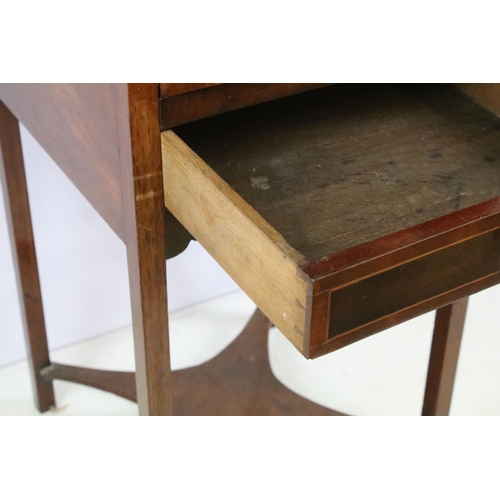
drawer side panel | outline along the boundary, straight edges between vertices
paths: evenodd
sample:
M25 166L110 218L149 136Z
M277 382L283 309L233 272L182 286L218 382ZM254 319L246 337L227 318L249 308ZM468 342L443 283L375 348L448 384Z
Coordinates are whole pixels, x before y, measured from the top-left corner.
M162 134L165 205L247 294L275 325L302 354L306 351L304 343L308 336L311 284L297 267L302 256L291 248L278 233L173 132L169 131Z

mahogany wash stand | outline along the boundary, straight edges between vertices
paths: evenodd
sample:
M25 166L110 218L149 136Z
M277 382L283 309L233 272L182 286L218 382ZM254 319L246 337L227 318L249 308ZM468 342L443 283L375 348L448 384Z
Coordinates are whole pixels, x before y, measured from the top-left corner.
M423 409L423 415L446 415L449 410L468 296L500 282L500 118L500 84L413 85L239 84L0 84L1 173L12 240L36 403L42 413L55 405L53 379L83 383L137 401L141 415L341 415L292 393L275 379L268 363L267 332L272 322L306 358L318 357L429 311L437 310ZM136 366L136 373L95 370L51 363L48 350L18 122L22 122L127 246ZM259 307L238 339L216 358L199 367L172 372L170 368L165 260L182 252L193 238L199 241Z

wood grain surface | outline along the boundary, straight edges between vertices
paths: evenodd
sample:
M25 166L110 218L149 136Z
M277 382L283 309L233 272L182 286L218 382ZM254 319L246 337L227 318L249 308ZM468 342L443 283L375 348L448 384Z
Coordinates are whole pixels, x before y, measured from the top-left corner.
M61 380L84 385L105 391L135 402L137 401L135 375L133 372L127 372L95 369L61 364L57 363L51 363L50 365L41 370L41 376L45 381L50 382L57 380Z
M435 297L500 271L500 230L496 229L474 238L469 239L401 265L333 291L331 295L329 336L330 338L419 303L430 297ZM351 311L349 315L341 313L346 310Z
M165 205L174 215L223 267L226 271L251 297L257 305L299 350L303 351L305 330L307 326L306 307L310 285L297 271L297 261L301 258L265 220L236 194L222 179L171 131L165 131L162 136Z
M342 416L343 414L310 401L287 388L274 376L270 364L268 350L268 339L269 321L261 311L256 311L238 338L221 353L213 359L202 365L173 372L174 410L175 415L286 416Z
M119 237L123 238L119 143L117 118L119 111L117 97L118 84L0 84L0 98L11 111L22 123L110 226Z
M178 125L249 106L269 101L290 95L322 87L328 84L297 84L293 83L279 84L272 84L262 83L256 84L241 83L237 84L222 84L161 99L161 127L163 131Z
M273 374L270 364L268 350L268 340L269 322L262 312L257 310L236 340L216 357L199 366L183 369L173 372L172 396L174 400L174 415L185 416L292 416L296 415L313 416L343 416L339 412L326 408L298 395L279 382ZM113 393L132 401L136 401L136 387L134 373L126 372L97 370L54 363L42 371L45 380L63 380L82 384Z
M422 415L427 416L444 416L449 414L457 367L468 302L468 297L437 310L429 363Z
M170 97L181 94L214 86L221 84L207 83L160 83L160 97Z
M172 410L166 279L165 242L165 229L163 215L163 183L161 159L160 133L158 119L158 90L155 84L129 84L116 89L121 103L118 125L120 136L121 178L123 195L123 215L127 252L132 311L136 372L137 397L140 415L170 415Z
M172 372L172 390L174 402L174 415L230 415L234 416L265 415L320 415L339 416L343 414L316 404L296 394L284 386L275 378L270 365L268 350L268 338L269 322L262 312L257 310L236 340L216 357L202 365ZM424 398L423 415L447 415L450 405L467 303L465 299L437 310L427 383ZM133 401L137 400L134 372L105 371L53 363L40 372L46 381L61 380L78 383L109 392Z
M175 132L282 235L289 244L311 261L319 260L343 250L500 196L500 120L445 85L369 85L365 86L335 86L176 128Z

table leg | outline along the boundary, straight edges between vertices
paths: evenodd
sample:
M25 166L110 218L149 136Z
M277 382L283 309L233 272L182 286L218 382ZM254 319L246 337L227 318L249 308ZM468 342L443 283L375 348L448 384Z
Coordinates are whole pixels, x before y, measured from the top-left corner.
M137 399L140 415L171 415L172 404L167 301L163 185L159 124L158 119L158 86L153 84L130 84L119 88L121 102L127 106L128 121L121 119L120 155L121 159L123 210L131 296L135 354Z
M448 415L450 406L464 325L468 301L467 297L437 310L426 385L422 415L427 416L441 416Z
M28 195L18 121L1 101L0 103L0 140L1 148L0 175L2 183L9 229L13 250L13 258L17 276L21 311L29 359L32 380L37 407L42 412L49 410L55 403L53 385L51 381L44 380L39 372L50 364L42 301Z

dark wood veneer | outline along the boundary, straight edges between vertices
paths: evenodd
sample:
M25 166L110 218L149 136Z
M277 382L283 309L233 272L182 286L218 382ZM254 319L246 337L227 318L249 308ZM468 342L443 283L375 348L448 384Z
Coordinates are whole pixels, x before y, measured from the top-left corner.
M402 310L468 284L497 273L500 269L500 230L496 229L481 235L415 259L366 279L362 279L345 287L332 291L330 298L330 321L328 337L331 338Z
M127 250L135 352L137 396L140 415L170 415L172 411L171 382L166 281L165 237L162 165L158 116L158 90L156 84L128 84L117 89L122 107L118 123L120 140L121 174L125 239Z
M166 130L178 125L249 106L269 101L290 95L322 87L328 84L232 84L225 84L216 85L206 84L210 87L179 94L161 99L161 130Z
M2 184L13 257L17 280L22 322L25 336L32 382L36 404L40 411L46 411L55 404L54 393L52 383L42 378L39 371L47 367L50 363L36 253L31 220L31 216L18 121L0 100L0 183Z
M269 321L261 312L257 310L236 340L215 358L202 365L173 372L172 396L174 403L174 415L185 416L189 415L276 416L308 415L339 416L343 414L312 402L288 389L275 378L270 366L267 346L268 340ZM133 401L137 401L135 378L133 372L106 371L70 366L54 363L42 371L44 381L62 380L83 384L99 389L104 390Z
M174 401L174 415L255 415L275 415L279 416L302 415L342 416L343 414L311 402L288 389L276 379L269 364L268 341L269 320L257 309L237 339L219 355L203 365L173 372L172 397ZM436 311L437 315L424 402L423 415L446 415L450 404L467 304L466 299ZM47 382L62 380L82 384L112 393L132 401L137 401L135 376L133 372L106 371L52 363L41 371L41 377Z
M177 181L197 180L196 193L207 187L226 211L214 212L222 218L237 215L221 238L234 237L233 256L238 255L238 228L234 221L241 221L257 241L253 252L246 233L244 255L257 268L255 279L269 283L278 268L286 273L286 281L294 290L296 318L307 322L295 327L294 334L304 341L304 355L314 358L438 307L423 414L446 414L449 408L467 302L465 297L500 281L500 120L448 86L373 85L324 89L187 125L176 130L211 166L207 166L171 131L163 133L170 171L179 174ZM159 116L163 129L316 88L326 84L37 84L19 85L1 84L0 89L0 168L12 238L33 380L40 411L54 405L52 381L58 379L86 384L138 401L140 414L329 415L338 414L292 394L273 377L266 355L268 319L258 310L237 341L207 365L170 374L165 258L183 250L191 236L165 211L163 190L170 180L163 179ZM137 373L109 372L50 363L17 118L24 124L127 245ZM460 88L486 107L498 112L499 84L461 84ZM211 168L230 184L234 191L215 175Z
M295 248L311 262L322 262L341 251L417 225L500 196L500 120L447 85L338 85L178 127L174 131Z
M177 95L182 94L215 86L222 84L204 83L160 83L160 97L171 97Z
M118 84L0 84L0 98L15 116L28 130L111 227L119 237L123 238L123 230L118 125L117 119L120 103L117 98Z
M440 309L436 311L436 317L425 391L422 415L427 416L444 416L449 414L455 379L468 302L468 297Z

